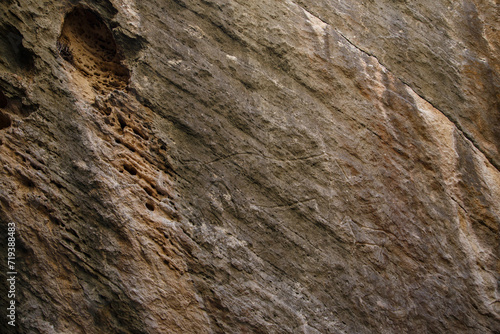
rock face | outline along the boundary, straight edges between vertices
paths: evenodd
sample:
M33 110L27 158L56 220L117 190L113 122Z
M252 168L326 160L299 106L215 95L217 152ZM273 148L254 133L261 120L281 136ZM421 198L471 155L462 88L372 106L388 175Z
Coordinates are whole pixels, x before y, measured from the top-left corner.
M131 0L59 1L5 0L0 5L0 228L5 236L10 222L16 224L16 327L7 324L8 286L3 283L1 333L500 333L500 64L499 5L492 0L436 1L367 1ZM2 283L7 277L7 238L2 236Z

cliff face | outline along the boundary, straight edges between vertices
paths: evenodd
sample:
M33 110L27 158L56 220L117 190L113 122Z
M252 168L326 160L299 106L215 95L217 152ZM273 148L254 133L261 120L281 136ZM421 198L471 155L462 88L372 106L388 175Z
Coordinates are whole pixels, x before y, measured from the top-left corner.
M16 327L8 325L2 312L1 332L44 333L500 333L500 236L500 69L499 4L485 0L407 2L386 0L361 2L329 1L167 0L5 1L0 4L0 227L6 236L9 222L16 224ZM7 237L2 237L2 282L7 278ZM1 284L2 309L8 306L7 284Z

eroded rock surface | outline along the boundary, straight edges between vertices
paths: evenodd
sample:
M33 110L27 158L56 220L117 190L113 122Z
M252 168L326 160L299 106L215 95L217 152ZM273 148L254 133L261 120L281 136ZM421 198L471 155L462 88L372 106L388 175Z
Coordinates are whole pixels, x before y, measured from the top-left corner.
M16 223L17 316L15 329L2 320L2 332L37 333L500 333L499 259L500 187L499 39L498 5L493 1L378 2L205 0L147 1L124 0L39 2L6 0L0 6L0 183L0 228L6 232L8 222ZM4 283L0 292L3 306L9 303ZM5 283L6 264L2 258L1 277Z

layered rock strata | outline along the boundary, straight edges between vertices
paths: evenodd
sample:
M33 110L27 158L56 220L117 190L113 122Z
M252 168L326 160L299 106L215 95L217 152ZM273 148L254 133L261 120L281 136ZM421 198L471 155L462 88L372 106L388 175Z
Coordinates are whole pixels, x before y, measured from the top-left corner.
M8 0L0 3L0 228L5 236L9 222L16 224L16 327L1 321L2 332L47 333L500 333L499 261L500 185L500 85L498 4L487 0L402 2L384 1L357 3L338 1L148 0L52 1ZM2 282L6 279L6 238L2 238ZM2 310L8 305L7 284L1 284Z

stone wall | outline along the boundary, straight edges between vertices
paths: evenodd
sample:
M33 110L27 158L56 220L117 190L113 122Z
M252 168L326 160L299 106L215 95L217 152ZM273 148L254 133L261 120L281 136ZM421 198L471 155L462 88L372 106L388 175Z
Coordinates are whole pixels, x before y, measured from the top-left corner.
M5 236L10 222L16 225L16 327L10 326L2 312L1 333L500 333L499 261L500 185L500 48L498 4L486 0L444 1L365 1L133 0L57 1L5 0L0 7L0 228ZM2 237L1 281L7 282L7 238ZM9 304L8 284L1 284L0 295L4 311Z

